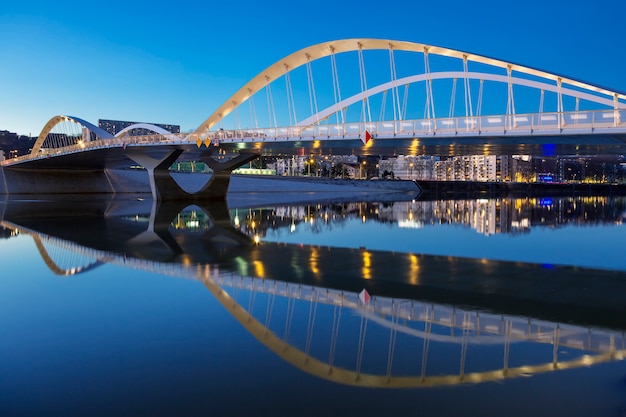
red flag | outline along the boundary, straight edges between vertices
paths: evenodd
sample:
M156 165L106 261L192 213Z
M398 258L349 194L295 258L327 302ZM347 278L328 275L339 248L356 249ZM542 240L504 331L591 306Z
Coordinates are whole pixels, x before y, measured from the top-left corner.
M372 137L370 133L366 130L359 136L364 144L367 144Z
M359 298L362 303L364 304L368 304L371 298L370 294L366 291L368 290L363 289L359 294Z

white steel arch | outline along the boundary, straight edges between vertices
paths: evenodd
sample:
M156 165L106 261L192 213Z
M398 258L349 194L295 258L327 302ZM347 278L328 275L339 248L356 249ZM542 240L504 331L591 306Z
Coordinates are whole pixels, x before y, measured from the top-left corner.
M382 39L360 38L354 38L321 43L300 50L278 61L261 72L242 87L202 123L192 135L202 135L209 131L212 127L253 95L275 80L289 72L312 61L338 53L368 50L392 50L431 54L456 58L466 62L471 61L495 67L506 69L509 74L513 71L553 81L558 86L565 84L609 97L615 102L619 100L626 100L626 93L608 89L597 85L530 67L448 48L435 46L419 43ZM400 80L395 80L396 85Z
M487 73L454 71L445 71L426 74L419 74L387 82L347 98L321 111L310 117L299 122L296 126L303 127L307 127L332 115L353 104L357 103L364 98L368 98L393 88L395 84L411 84L429 80L463 78L496 82L507 84L509 80L508 76ZM573 89L561 88L561 93L566 96L583 99L587 101L612 107L615 104L613 100ZM558 94L559 90L557 85L515 77L511 77L512 84L553 92ZM626 109L626 103L618 103L618 109Z
M171 132L165 129L155 125L147 123L136 123L129 126L118 132L115 136L117 138L128 136L130 132L135 129L145 129L153 132L159 134L169 137L175 137L175 135Z
M88 129L102 139L114 138L110 133L91 123L77 117L72 116L58 115L50 119L46 124L40 133L32 149L31 154L36 155L40 150L44 142L48 135L53 129L57 125L64 122L74 122Z

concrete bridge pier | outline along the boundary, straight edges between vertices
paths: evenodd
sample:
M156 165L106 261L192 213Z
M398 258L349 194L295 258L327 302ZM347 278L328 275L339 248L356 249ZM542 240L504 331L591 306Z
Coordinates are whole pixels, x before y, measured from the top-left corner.
M168 150L157 157L137 151L128 153L128 157L147 170L152 196L155 201L182 200L188 201L207 200L225 200L228 189L231 174L233 170L258 157L258 154L241 154L224 162L219 162L213 159L210 154L201 156L200 159L208 165L213 172L208 182L199 191L192 193L183 190L171 176L169 169L183 153L182 149Z
M225 199L230 182L231 175L233 170L257 158L259 155L251 153L245 153L237 156L224 162L218 162L209 155L201 157L200 159L209 166L213 173L209 181L198 193L203 194L208 193L212 196L216 196L212 199Z
M179 157L184 151L177 148L173 150L169 150L157 157L139 152L129 152L128 157L145 168L148 174L151 191L154 201L183 199L189 194L181 189L171 176L169 172L169 168Z

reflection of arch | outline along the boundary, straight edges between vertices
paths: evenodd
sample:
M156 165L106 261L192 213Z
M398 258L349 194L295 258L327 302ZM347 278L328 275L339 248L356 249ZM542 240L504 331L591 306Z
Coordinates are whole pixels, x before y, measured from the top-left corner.
M409 388L446 386L473 383L491 382L512 378L559 370L590 366L596 364L617 360L622 360L626 355L626 350L612 350L608 352L594 355L585 355L578 359L540 364L507 368L489 371L464 373L451 375L421 376L397 376L363 373L344 368L333 366L307 354L303 351L281 339L248 312L207 274L203 277L199 277L207 288L235 319L260 342L285 361L302 371L325 380L347 385L368 387L389 388Z
M73 267L69 269L65 269L61 267L53 260L42 241L38 234L31 234L32 237L40 254L46 265L51 271L57 275L66 276L75 275L86 272L101 266L104 262L97 260L88 265L84 266L77 267Z
M146 123L136 123L125 128L118 132L114 137L123 137L129 135L130 131L137 129L145 129L153 132L159 134L169 137L174 135L172 133L165 129L155 125Z
M200 125L194 134L200 135L211 129L214 125L257 92L286 73L295 69L309 62L335 54L363 50L392 50L440 55L479 63L495 67L503 68L533 76L571 85L586 90L591 91L617 99L626 99L626 93L615 91L574 79L532 68L452 49L411 42L380 39L367 39L349 39L320 43L300 50L278 61L261 72L247 83L223 104Z
M57 124L68 121L79 124L88 129L102 139L108 139L114 137L110 133L82 119L72 116L59 115L52 118L48 121L42 130L33 146L31 153L32 155L36 155L40 150L44 142L48 135Z
M298 126L307 127L336 113L341 111L345 108L362 100L390 89L396 85L405 85L429 80L463 78L492 81L506 84L510 81L507 76L494 74L469 72L466 74L461 71L447 71L415 75L387 82L354 95L339 102L298 123ZM591 94L571 89L561 88L561 93L564 95L582 99L595 103L612 107L614 103L613 99L604 98ZM511 84L518 85L558 93L558 87L552 84L515 77L511 77ZM619 103L618 107L622 108L626 108L626 104Z
M589 366L605 362L624 359L626 352L623 347L619 348L613 343L613 333L608 334L610 338L609 348L598 349L599 354L585 355L577 359L565 361L551 361L545 364L501 368L503 369L445 375L396 376L382 373L366 373L332 365L314 357L294 345L280 338L270 329L268 324L264 325L223 289L228 283L229 278L233 288L246 288L232 285L233 277L229 271L220 275L215 265L205 264L153 262L147 259L128 258L111 252L95 250L77 243L43 235L37 232L2 222L33 237L45 262L58 275L68 275L67 271L58 266L50 257L44 246L43 238L72 252L122 266L168 275L201 280L207 288L236 320L259 341L288 363L302 371L329 381L356 386L392 388L417 387L427 387L496 381L511 378L558 370ZM336 290L336 294L342 293L340 303L360 314L371 314L358 305L356 294ZM260 286L279 295L283 295L279 282L268 279L250 279L250 288L256 289ZM292 300L301 299L305 302L311 301L305 295L323 292L327 294L330 290L317 287L303 286L304 292L284 291ZM409 300L389 300L384 306L407 305ZM401 323L393 320L385 322L390 330L395 330ZM457 329L464 329L465 322L447 321ZM515 326L502 326L508 334L515 334ZM86 271L86 268L77 267L68 270L73 274ZM549 344L551 340L541 338L527 341L536 341ZM487 321L487 314L481 314L481 323ZM555 327L560 336L566 336L566 331L562 332ZM585 338L591 338L591 333L585 333ZM568 346L556 342L555 346ZM584 347L581 352L592 351ZM544 322L541 327L550 325ZM386 311L382 308L378 313Z

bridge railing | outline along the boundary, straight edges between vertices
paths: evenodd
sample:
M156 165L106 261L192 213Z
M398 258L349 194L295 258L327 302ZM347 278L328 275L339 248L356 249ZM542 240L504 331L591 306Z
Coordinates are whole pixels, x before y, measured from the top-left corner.
M339 124L252 129L222 130L209 132L208 137L222 141L270 141L296 139L310 139L357 138L366 130L375 137L383 138L433 136L486 136L491 134L532 135L563 133L563 134L592 133L597 129L617 129L626 130L626 110L609 110L580 111L570 112L476 116L377 122L359 122Z
M0 166L3 166L25 161L37 159L42 159L61 156L89 150L104 149L118 147L125 147L130 145L137 146L147 146L155 144L181 144L188 145L189 141L186 135L178 134L163 135L157 134L152 135L130 136L126 136L122 138L115 138L103 139L92 141L80 141L73 145L60 148L43 148L36 154L23 155L15 158L5 160L0 162Z
M300 140L346 139L358 139L366 130L375 138L382 139L432 137L469 137L497 135L521 136L525 135L586 134L614 132L626 133L626 110L608 109L570 112L475 116L375 122L352 122L338 124L250 129L222 130L212 131L203 136L181 134L129 136L91 141L80 141L73 145L60 148L42 148L39 153L26 155L0 161L0 166L6 166L25 161L60 156L84 151L117 147L180 144L185 145L196 144L217 144L221 142L262 142Z

